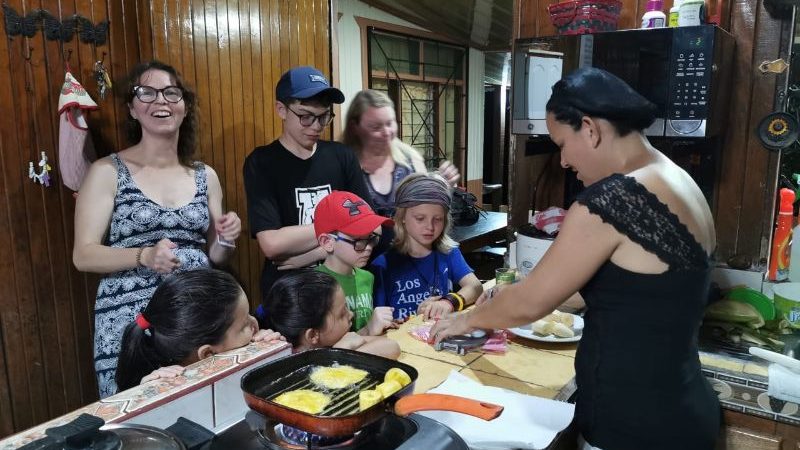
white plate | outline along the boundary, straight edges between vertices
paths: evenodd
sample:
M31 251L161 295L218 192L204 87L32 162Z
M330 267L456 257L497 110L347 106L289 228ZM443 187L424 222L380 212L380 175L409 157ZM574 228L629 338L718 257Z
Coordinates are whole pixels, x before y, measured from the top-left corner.
M529 323L526 327L520 327L508 328L508 331L516 336L542 342L556 342L560 343L575 342L579 341L581 339L584 322L582 317L573 314L574 321L573 330L575 332L575 336L568 338L562 338L552 335L543 336L534 334Z

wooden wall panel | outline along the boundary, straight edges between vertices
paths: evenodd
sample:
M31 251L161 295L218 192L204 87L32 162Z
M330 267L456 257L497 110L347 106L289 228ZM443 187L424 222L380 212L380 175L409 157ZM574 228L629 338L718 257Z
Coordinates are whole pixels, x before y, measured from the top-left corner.
M243 161L255 146L270 143L281 131L281 122L274 112L274 85L285 70L296 65L314 65L330 75L330 8L328 0L8 0L8 5L22 15L40 7L63 19L77 12L95 22L111 20L107 45L94 48L75 39L62 46L73 51L69 60L73 73L101 107L89 115L91 135L101 157L127 146L124 125L128 109L113 93L100 100L92 73L94 60L103 58L117 86L124 85L124 76L137 62L155 58L173 65L198 94L200 126L198 158L215 168L223 185L225 208L239 212L245 226L232 265L254 305L260 297L258 286L263 258L254 240L249 239L242 174ZM74 204L72 192L61 184L57 163L58 119L56 112L59 91L64 79L63 47L38 33L32 38L0 39L0 100L7 110L0 118L0 438L74 409L97 399L92 350L93 307L99 275L78 273L71 263ZM53 184L47 189L27 179L27 161L37 162L40 150L45 150L54 169ZM28 47L33 49L27 62Z
M756 263L765 258L769 251L769 242L773 223L778 157L762 148L753 131L761 119L774 109L774 98L781 81L773 75L762 75L757 69L758 63L786 56L789 20L779 20L766 13L762 0L737 0L723 6L721 22L736 39L734 63L729 69L732 74L732 96L721 149L720 169L714 210L717 233L717 261L724 262L733 255L743 254ZM527 210L532 207L540 209L563 202L563 171L546 156L525 157L524 152L525 137L512 136L512 149L515 171L512 182L510 225L519 226L527 220ZM517 37L521 38L554 35L555 31L550 24L546 8L553 0L516 0ZM647 0L623 0L623 6L618 29L637 28ZM548 180L539 185L534 202L530 190L543 169Z

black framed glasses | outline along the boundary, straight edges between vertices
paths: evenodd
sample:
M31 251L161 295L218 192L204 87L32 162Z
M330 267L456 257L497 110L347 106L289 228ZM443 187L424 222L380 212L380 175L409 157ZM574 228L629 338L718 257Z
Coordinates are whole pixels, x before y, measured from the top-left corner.
M168 102L173 103L177 103L183 99L183 90L177 86L168 86L162 89L158 89L148 86L134 86L133 91L136 97L143 103L153 103L157 98L159 93L161 93L164 99Z
M296 112L291 108L287 104L286 108L298 117L299 121L302 126L307 127L312 126L315 121L319 123L321 127L324 127L331 123L335 115L332 111L328 111L320 115L310 114L300 114Z
M345 238L339 235L334 235L337 241L342 241L348 243L352 245L355 251L362 252L366 249L368 245L372 245L373 249L377 246L381 238L381 234L372 233L369 237L361 239L351 239Z

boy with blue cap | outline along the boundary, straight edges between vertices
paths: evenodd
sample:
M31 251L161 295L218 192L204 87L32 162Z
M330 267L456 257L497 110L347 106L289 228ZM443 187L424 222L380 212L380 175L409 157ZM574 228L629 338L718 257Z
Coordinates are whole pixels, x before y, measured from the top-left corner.
M314 67L296 67L284 73L277 84L275 110L283 122L282 132L278 139L266 146L257 147L247 158L244 165L244 180L247 198L250 230L266 258L261 279L262 294L266 295L273 283L286 271L310 266L325 258L326 254L319 246L313 227L315 209L318 203L333 190L350 191L365 199L369 197L357 160L351 149L337 142L320 140L323 131L333 119L332 104L342 104L344 96L340 90L330 85L326 77Z

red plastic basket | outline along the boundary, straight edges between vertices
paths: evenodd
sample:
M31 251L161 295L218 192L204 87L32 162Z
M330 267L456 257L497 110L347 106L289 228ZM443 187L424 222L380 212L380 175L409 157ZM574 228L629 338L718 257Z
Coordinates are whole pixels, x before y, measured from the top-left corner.
M566 2L550 5L548 9L552 22L559 34L582 34L603 31L613 31L617 29L617 24L622 5L621 1L617 0L572 0Z

